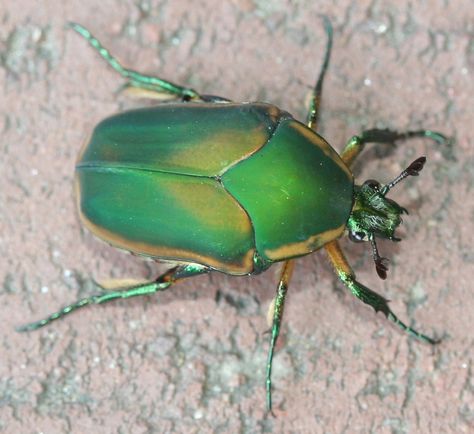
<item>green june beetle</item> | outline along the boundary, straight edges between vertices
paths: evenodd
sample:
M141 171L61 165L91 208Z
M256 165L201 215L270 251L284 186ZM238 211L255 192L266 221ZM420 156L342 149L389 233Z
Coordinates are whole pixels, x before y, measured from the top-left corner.
M76 168L76 187L81 220L90 231L113 246L159 261L173 262L174 266L152 282L99 293L71 304L42 320L20 327L20 331L35 330L84 306L155 293L167 289L181 279L213 271L234 275L257 275L278 261L284 264L271 312L270 346L266 370L266 407L271 412L271 375L273 355L280 328L286 294L296 258L324 248L339 278L354 295L419 340L432 344L439 341L418 332L404 323L391 311L385 298L358 282L337 241L347 231L352 241L369 241L376 270L381 279L386 279L387 261L378 254L376 237L397 241L395 233L405 209L386 196L392 187L408 176L417 176L425 163L425 157L418 158L392 181L384 185L370 179L361 185L355 184L350 166L368 142L389 143L413 137L428 137L440 143L448 141L442 134L427 129L401 133L384 129L371 129L351 138L340 156L316 131L324 76L328 66L332 43L332 28L327 17L324 22L328 40L323 65L313 92L306 124L297 121L288 113L271 104L261 103L235 103L225 98L202 94L154 76L145 75L123 67L86 28L71 22L71 27L89 42L108 64L124 77L130 87L160 96L165 95L174 101L121 113L105 119L96 126L89 141L80 154Z

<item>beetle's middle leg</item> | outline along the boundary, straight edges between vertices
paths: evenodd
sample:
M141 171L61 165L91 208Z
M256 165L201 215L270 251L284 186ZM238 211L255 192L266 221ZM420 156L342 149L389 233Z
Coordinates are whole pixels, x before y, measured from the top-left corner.
M127 80L126 86L139 89L161 98L169 94L170 98L178 98L185 101L202 99L198 92L190 88L184 87L158 77L140 73L134 70L123 67L117 59L111 55L109 51L84 27L76 23L70 23L70 27L80 35L85 38L88 42L111 67Z
M272 364L275 346L279 335L281 323L283 315L284 305L289 283L294 269L294 260L288 260L284 262L281 274L276 296L274 300L272 324L270 332L271 334L270 346L268 354L266 372L266 397L267 409L270 413L272 410L272 395L271 397L272 387L271 377L272 371Z
M324 59L317 81L312 92L309 110L307 117L307 126L317 132L320 107L323 83L324 79L329 63L333 40L333 29L330 21L328 17L324 16L323 17L324 26L327 37L327 41Z
M430 130L420 130L403 132L399 132L387 129L371 129L362 132L360 135L354 136L350 139L340 156L346 165L350 166L355 159L362 151L366 143L381 143L392 144L396 141L400 140L404 140L416 137L424 137L432 139L438 143L443 144L449 142L448 138L440 133Z
M89 305L106 303L118 299L125 299L137 296L150 295L167 289L172 285L179 280L193 276L209 272L209 268L196 264L190 264L186 265L181 265L171 269L158 277L155 281L147 283L135 285L130 287L117 289L113 291L103 291L97 294L83 298L69 305L39 321L24 325L17 328L18 331L30 331L38 329L79 309Z
M404 331L421 341L434 345L439 343L440 341L427 336L410 327L401 321L392 311L388 306L388 302L385 298L366 287L357 281L354 273L347 261L337 241L333 241L325 245L325 249L339 277L344 284L351 292L355 296L365 303L373 307L376 312L380 311L391 321Z

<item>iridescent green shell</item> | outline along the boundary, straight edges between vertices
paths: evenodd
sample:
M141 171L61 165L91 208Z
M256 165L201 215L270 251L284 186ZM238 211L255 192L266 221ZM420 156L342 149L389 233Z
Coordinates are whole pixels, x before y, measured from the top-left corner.
M85 225L96 235L114 246L142 255L164 260L199 263L229 274L248 274L255 271L254 264L256 256L267 264L314 251L343 232L352 207L353 193L352 175L334 150L320 136L274 106L260 103L234 104L179 103L128 111L111 117L98 124L79 158L76 169L79 210Z

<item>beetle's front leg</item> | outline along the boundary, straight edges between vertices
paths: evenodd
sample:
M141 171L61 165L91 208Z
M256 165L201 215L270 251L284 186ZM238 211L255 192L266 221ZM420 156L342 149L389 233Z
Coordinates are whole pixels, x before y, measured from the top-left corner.
M211 271L208 268L197 264L189 264L175 267L169 270L160 276L153 282L141 284L112 291L103 291L97 294L83 298L69 305L39 321L24 325L16 329L21 332L35 330L63 317L80 308L94 304L103 304L118 299L125 299L137 296L153 294L157 292L166 290L173 284L179 280Z
M434 345L441 341L427 336L406 325L393 313L389 307L386 299L360 283L356 280L355 275L348 263L337 241L332 241L324 246L334 267L339 277L348 289L358 298L365 303L373 307L376 312L381 311L390 320L403 330L421 341Z
M356 158L362 151L366 143L381 143L392 144L398 140L404 140L416 137L422 137L429 138L441 144L448 143L449 139L440 133L430 130L422 130L402 132L403 133L387 129L371 129L362 132L360 135L352 137L347 144L340 156L346 165L350 166Z
M272 321L270 346L268 354L266 372L266 394L267 410L272 413L272 399L271 395L272 389L271 375L272 371L272 364L275 346L279 335L281 323L283 315L285 299L289 284L294 268L294 260L289 260L284 263L281 274L276 296L274 300Z

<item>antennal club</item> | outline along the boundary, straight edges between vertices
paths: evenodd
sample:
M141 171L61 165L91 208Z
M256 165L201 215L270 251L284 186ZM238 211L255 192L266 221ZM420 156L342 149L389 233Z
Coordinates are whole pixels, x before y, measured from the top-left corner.
M387 262L388 264L388 259L380 256L378 250L375 240L375 236L371 236L373 237L370 237L370 241L372 248L372 252L373 258L378 276L383 280L385 280L387 276L388 267Z
M426 161L426 157L422 156L414 161L391 182L383 187L381 190L381 194L385 196L388 192L393 187L404 179L409 176L418 176L420 171L422 170Z

